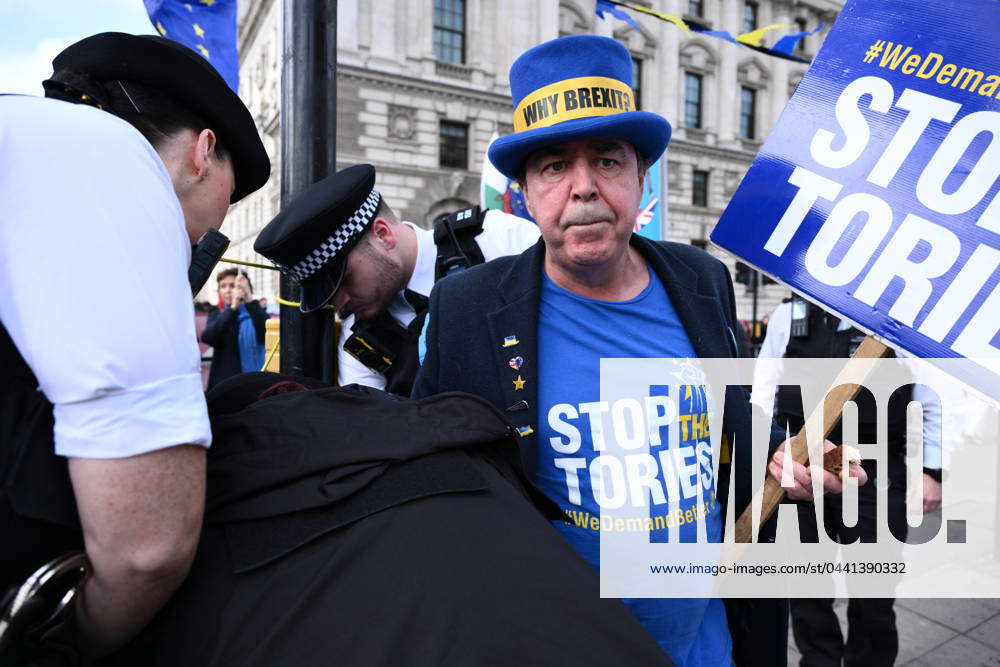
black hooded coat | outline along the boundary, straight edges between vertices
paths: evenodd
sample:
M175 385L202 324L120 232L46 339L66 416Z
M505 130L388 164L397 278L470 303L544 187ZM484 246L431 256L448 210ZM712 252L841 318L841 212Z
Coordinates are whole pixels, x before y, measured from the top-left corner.
M244 387L208 396L215 440L210 450L206 523L196 560L185 584L156 620L118 659L127 664L270 665L670 665L670 661L619 599L600 599L598 575L549 524L559 511L524 477L511 427L487 401L465 394L444 394L416 401L357 386L285 393L249 402L274 376L240 377Z

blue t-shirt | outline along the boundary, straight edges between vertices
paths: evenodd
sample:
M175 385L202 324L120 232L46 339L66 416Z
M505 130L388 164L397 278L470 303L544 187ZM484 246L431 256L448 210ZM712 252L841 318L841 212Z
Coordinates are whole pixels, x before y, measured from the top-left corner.
M600 556L601 509L593 488L603 498L616 495L607 485L615 483L615 475L599 476L606 468L594 446L590 418L600 419L600 358L677 358L676 386L650 386L648 396L665 395L678 389L676 425L661 428L660 443L651 442L649 453L656 462L658 490L649 492L652 542L669 542L669 529L676 525L681 542L696 542L697 521L704 521L708 541L719 542L722 530L720 509L716 501L706 393L702 387L696 354L664 288L652 270L649 285L635 298L617 303L584 298L559 287L543 274L539 319L539 404L536 484L567 512L574 523L554 522L555 527L596 569ZM674 662L685 667L712 667L731 664L731 642L721 599L625 599L625 603Z

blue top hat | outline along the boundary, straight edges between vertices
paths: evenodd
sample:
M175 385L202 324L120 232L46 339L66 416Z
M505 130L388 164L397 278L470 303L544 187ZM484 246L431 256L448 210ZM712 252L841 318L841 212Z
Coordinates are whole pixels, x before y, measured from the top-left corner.
M661 156L672 136L669 121L657 114L636 110L632 82L632 63L630 54L624 46L611 38L588 35L574 35L551 40L526 51L511 66L509 78L514 106L514 133L495 140L489 150L489 158L498 170L510 178L517 178L527 156L542 147L562 142L590 138L614 138L630 142L651 163Z

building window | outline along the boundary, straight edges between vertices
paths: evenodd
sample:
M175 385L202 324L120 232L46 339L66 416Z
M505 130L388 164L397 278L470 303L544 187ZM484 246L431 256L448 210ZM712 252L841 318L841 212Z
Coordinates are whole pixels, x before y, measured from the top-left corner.
M439 138L440 142L439 153L439 163L442 168L451 168L467 170L468 166L468 125L449 121L440 121Z
M465 23L464 0L434 0L434 46L435 56L438 60L460 64L465 62L465 48L464 39Z
M701 110L702 108L702 76L697 74L689 73L685 73L685 124L689 127L696 128L700 128L702 124Z
M758 5L753 2L746 2L744 6L744 20L743 31L744 33L753 31L757 28L758 14Z
M807 30L807 21L803 18L797 18L795 21L798 33L805 33ZM806 46L805 42L807 38L803 35L796 44L796 51L802 53L806 52Z
M635 110L641 109L641 92L643 61L633 55L632 60L633 88Z
M692 205L706 208L708 204L708 185L709 171L694 170L692 174Z
M740 134L741 138L751 140L755 139L756 103L756 90L746 87L741 87L740 124Z
M692 16L699 17L703 17L704 6L703 0L689 0L688 5L688 14Z

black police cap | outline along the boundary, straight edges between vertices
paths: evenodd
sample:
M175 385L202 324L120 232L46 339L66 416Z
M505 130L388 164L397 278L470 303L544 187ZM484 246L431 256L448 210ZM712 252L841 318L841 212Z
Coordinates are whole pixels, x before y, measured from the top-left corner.
M320 308L332 299L343 279L348 255L375 218L381 198L375 187L375 169L372 165L362 164L347 168L314 184L293 199L259 234L254 245L255 250L275 263L282 272L300 283L300 310L307 313Z
M85 74L99 81L114 80L133 81L161 91L202 117L217 134L231 154L235 176L235 190L231 199L233 203L263 186L269 178L271 165L250 113L236 93L231 90L223 78L207 60L192 50L174 41L159 36L106 32L87 37L69 46L55 57L53 64L54 70L69 69Z

